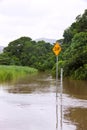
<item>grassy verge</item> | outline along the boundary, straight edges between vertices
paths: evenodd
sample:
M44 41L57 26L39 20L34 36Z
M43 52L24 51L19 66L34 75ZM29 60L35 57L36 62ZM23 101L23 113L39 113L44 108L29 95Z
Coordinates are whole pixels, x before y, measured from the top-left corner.
M29 67L17 66L6 66L0 65L0 82L10 81L15 80L19 78L21 78L27 75L37 73L37 70L33 68Z

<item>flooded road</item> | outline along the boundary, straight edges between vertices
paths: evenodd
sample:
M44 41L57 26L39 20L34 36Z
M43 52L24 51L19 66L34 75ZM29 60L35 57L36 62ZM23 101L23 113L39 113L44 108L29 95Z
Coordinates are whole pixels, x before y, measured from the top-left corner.
M87 82L83 81L76 81L64 80L63 83L62 107L62 129L59 128L59 122L61 123L59 118L60 116L60 106L61 102L60 97L60 82L59 80L58 91L58 96L56 99L56 81L49 75L44 73L40 73L40 74L32 76L27 77L27 78L16 81L16 83L12 84L13 83L4 84L0 84L0 130L86 130L87 128Z

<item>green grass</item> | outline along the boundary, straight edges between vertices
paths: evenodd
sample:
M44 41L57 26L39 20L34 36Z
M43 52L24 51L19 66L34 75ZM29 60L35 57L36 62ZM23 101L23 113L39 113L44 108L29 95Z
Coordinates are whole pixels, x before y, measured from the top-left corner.
M0 65L0 82L11 81L16 80L16 79L24 77L24 76L32 74L37 73L37 69L35 69L30 67L16 66L10 66Z

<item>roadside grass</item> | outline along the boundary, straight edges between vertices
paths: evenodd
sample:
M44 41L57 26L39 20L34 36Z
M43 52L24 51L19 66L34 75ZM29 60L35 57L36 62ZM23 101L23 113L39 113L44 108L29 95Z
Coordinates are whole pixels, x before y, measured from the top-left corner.
M21 78L27 75L34 74L38 72L38 70L34 68L29 67L17 66L10 66L4 65L0 65L0 82L11 81L15 80L19 78Z

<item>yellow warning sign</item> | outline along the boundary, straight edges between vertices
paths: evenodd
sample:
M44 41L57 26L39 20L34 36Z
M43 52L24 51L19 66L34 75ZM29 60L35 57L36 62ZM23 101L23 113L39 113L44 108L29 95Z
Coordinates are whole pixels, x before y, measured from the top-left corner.
M61 49L61 48L58 42L56 42L53 48L53 52L54 52L56 56L60 53Z

